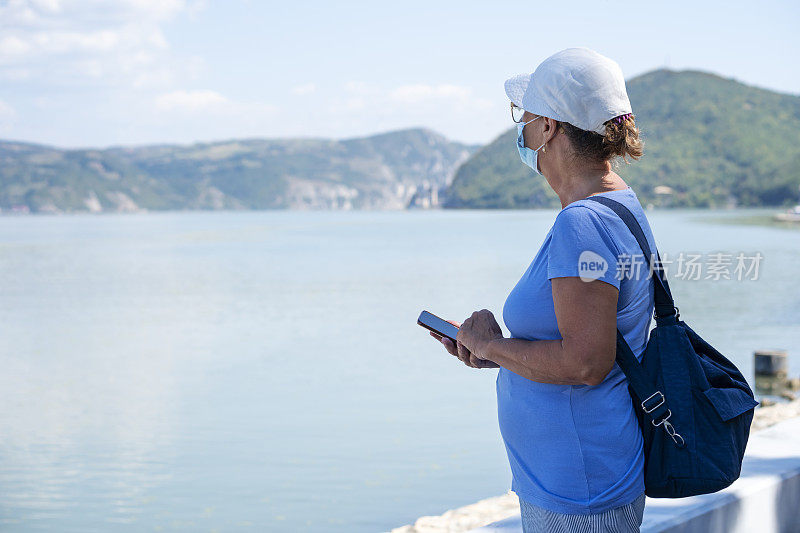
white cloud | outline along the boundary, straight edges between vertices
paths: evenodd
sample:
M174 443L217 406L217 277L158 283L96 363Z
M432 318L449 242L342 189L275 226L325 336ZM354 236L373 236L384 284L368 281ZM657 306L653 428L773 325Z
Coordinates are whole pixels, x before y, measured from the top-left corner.
M175 110L190 111L195 111L213 109L218 109L229 104L229 100L219 93L211 90L206 90L186 91L180 90L160 95L155 100L155 104L158 109L162 111L171 111Z
M190 13L195 7L182 0L10 0L0 5L0 20L4 29L0 41L0 81L38 81L51 86L107 86L164 87L190 78L197 70L198 58L174 58L161 26L180 12ZM25 71L24 78L18 74Z
M6 103L0 99L0 119L7 118L14 116L15 112L13 108Z
M467 100L470 95L470 89L454 85L434 85L416 84L402 86L395 89L390 92L390 97L397 102L416 103L427 100L436 99Z
M387 89L357 81L352 81L345 84L345 91L348 95L343 104L339 104L345 109L352 111L363 109L373 106L377 108L389 105L418 109L434 106L446 106L450 108L467 109L489 109L494 105L491 101L475 96L471 88L452 84L409 84Z
M486 99L475 96L471 88L467 87L449 84L430 85L426 84L403 85L388 93L391 100L398 103L415 105L429 103L443 104L461 108L487 109L493 106L492 102Z
M179 90L161 94L154 99L155 108L160 112L177 113L185 117L205 115L212 115L219 118L240 119L259 119L270 115L276 111L275 107L267 104L256 102L244 102L234 101L214 90L196 90L190 91Z
M317 86L313 83L305 83L307 84L298 85L292 89L292 93L295 95L303 96L312 94L316 92Z
M16 118L16 111L9 105L5 102L0 99L0 131L5 132L13 125Z
M359 94L373 94L377 92L378 88L361 81L350 81L345 84L345 89L348 93Z
M22 56L29 52L31 47L29 43L18 37L11 35L0 38L0 58L10 58Z
M0 18L7 25L30 27L63 23L78 25L97 23L115 23L128 22L133 19L159 21L168 20L181 11L192 8L194 3L190 4L183 0L9 0L0 5Z
M346 121L348 132L359 132L366 134L403 128L426 127L442 133L452 138L465 141L484 140L505 127L504 102L502 98L494 100L477 93L473 87L456 83L409 83L386 86L379 83L354 80L343 84L337 93L326 96L322 110L327 116L321 119L317 109L313 118L320 126L319 135L342 136L342 129L336 126Z

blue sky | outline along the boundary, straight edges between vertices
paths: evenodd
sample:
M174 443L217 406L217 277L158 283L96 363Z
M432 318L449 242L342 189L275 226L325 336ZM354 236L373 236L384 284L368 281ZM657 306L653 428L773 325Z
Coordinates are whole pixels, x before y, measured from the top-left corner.
M547 56L570 46L588 46L619 62L627 79L660 67L704 70L781 92L800 94L800 36L800 2L595 1L563 2L454 2L447 1L359 2L151 0L0 0L0 139L22 140L71 147L204 141L248 137L352 137L408 127L429 127L455 140L486 143L511 125L502 81L515 74L530 71Z

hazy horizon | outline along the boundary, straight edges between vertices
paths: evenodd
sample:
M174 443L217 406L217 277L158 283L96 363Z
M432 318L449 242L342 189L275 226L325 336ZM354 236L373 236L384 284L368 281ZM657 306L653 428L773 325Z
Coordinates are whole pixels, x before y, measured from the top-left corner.
M5 138L0 138L1 142L7 142L39 145L62 150L83 150L132 149L160 146L188 146L202 144L216 144L228 142L265 141L289 141L293 140L304 141L314 140L335 141L344 141L361 139L410 130L427 130L444 137L450 141L475 146L485 146L512 127L510 126L500 131L486 142L470 142L450 137L439 131L428 126L420 124L386 130L382 130L361 134L339 137L311 136L256 136L226 137L180 141L152 142L121 144L70 146L47 143L23 139ZM707 70L693 69L671 69L664 67L659 67L642 73L626 80L626 84L636 78L660 70L666 70L677 73L688 72L699 72L712 75L760 89L790 96L796 96L800 97L800 93L783 92L765 87L761 87L718 73Z

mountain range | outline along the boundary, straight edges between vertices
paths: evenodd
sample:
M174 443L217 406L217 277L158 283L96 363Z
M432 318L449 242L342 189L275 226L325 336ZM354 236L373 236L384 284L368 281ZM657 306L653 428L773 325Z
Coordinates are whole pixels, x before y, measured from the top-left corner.
M22 142L0 141L0 212L44 213L208 209L400 209L410 207L489 208L560 207L557 197L545 181L520 162L515 145L516 128L511 128L483 147L455 142L427 129L411 129L346 140L312 139L247 139L185 145L161 145L69 150ZM628 165L620 161L615 170L635 189L642 202L662 206L698 207L784 205L797 202L800 179L800 96L773 92L704 72L660 69L627 81L628 94L645 143L644 156Z
M366 137L338 141L322 139L242 140L186 145L165 145L68 150L19 142L0 142L0 211L41 213L205 209L398 209L417 203L426 204L420 196L434 195L451 180L457 168L478 147L450 141L430 130L410 129Z

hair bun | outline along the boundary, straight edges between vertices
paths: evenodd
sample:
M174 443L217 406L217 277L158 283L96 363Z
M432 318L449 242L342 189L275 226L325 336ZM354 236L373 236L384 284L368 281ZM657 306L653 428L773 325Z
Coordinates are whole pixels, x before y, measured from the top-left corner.
M611 119L605 123L605 135L601 135L592 131L583 130L567 122L561 123L565 134L569 140L576 156L582 159L593 161L608 161L616 157L622 157L627 163L627 158L638 159L643 155L643 142L640 136L640 131L636 125L632 112Z

